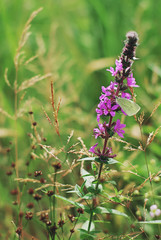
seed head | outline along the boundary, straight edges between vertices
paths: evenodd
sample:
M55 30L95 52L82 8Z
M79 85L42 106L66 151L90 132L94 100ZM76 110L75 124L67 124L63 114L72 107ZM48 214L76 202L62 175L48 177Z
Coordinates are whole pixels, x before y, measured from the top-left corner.
M63 227L64 223L65 224L64 220L59 220L58 223L59 227Z
M27 204L27 208L32 209L34 206L35 205L31 202Z
M55 169L56 170L62 169L61 168L61 163L59 162L55 162L57 163L52 163L52 165Z
M37 201L41 200L42 196L39 194L34 194L33 196L36 201Z
M42 175L42 171L35 171L34 174L35 177L37 177L41 175Z
M31 220L33 217L33 213L31 212L26 212L25 218L28 220Z
M47 193L47 194L49 197L53 195L54 193L54 191L53 190L49 190Z
M34 189L33 188L29 188L28 190L28 194L32 195L34 193Z
M21 236L22 232L22 228L20 227L18 227L15 232L20 236Z

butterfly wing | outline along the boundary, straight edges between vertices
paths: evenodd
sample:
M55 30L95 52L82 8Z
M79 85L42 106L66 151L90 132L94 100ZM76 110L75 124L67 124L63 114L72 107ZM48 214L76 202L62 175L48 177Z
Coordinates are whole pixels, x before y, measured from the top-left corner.
M128 116L132 116L136 114L140 109L140 106L134 102L128 99L124 98L117 98L116 101L117 103L123 110Z

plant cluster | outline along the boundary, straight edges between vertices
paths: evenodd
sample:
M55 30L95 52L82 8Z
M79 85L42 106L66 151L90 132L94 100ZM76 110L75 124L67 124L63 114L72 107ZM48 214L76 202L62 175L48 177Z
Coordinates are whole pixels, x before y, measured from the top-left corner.
M139 142L139 146L135 146L123 140L124 137L126 124L122 123L119 116L134 116L134 118L139 125L141 132L144 119L143 111L137 119L136 115L141 108L136 103L136 96L133 89L139 87L136 83L133 73L132 66L136 58L136 48L138 45L138 37L137 33L132 31L127 33L122 52L120 57L115 61L116 67L108 69L114 79L108 87L102 86L102 91L97 108L96 108L98 127L94 129L94 138L102 140L88 150L85 145L82 139L78 137L78 142L72 142L73 130L64 144L61 138L58 117L61 101L56 104L53 81L51 79L52 74L38 75L31 78L19 84L18 77L19 69L24 59L20 57L23 53L22 50L30 34L29 31L31 22L41 9L32 14L26 24L20 40L14 62L15 66L16 76L13 89L15 98L15 114L13 117L6 112L1 110L4 115L10 117L15 123L15 128L17 131L17 123L20 117L25 113L24 109L19 109L19 102L23 100L23 95L19 97L20 93L32 86L39 81L48 78L51 80L51 105L53 114L53 120L49 115L45 109L43 109L44 115L51 127L55 129L56 135L60 144L58 148L49 145L44 133L35 119L34 112L30 109L27 114L27 118L30 122L31 130L27 135L30 147L25 164L20 172L20 158L18 150L18 136L16 135L14 144L10 143L10 147L6 148L5 152L10 160L10 165L7 169L6 174L8 176L11 188L10 193L12 197L13 225L15 230L8 236L12 239L68 240L77 239L85 240L100 239L141 239L147 239L150 235L150 230L145 227L148 225L160 226L161 220L158 219L161 214L158 201L156 201L154 194L153 182L159 182L160 171L153 175L150 173L146 155L147 148L152 143L160 128L149 135L146 141L145 141L142 133L142 142ZM118 178L119 174L126 169L126 160L123 164L116 159L117 153L114 141L118 141L125 144L126 149L130 151L139 151L144 152L147 169L148 177L141 176L135 171L129 170L131 174L135 175L143 180L135 186L124 186L120 190ZM110 227L118 216L125 222L122 234L118 236L114 231L110 231ZM150 183L151 195L142 198L140 191L144 188L144 185ZM159 239L161 235L159 227L157 228L151 239L155 238ZM9 87L12 87L8 79L6 70L5 79ZM31 57L25 64L33 61L35 57ZM157 105L150 116L154 114L158 107ZM113 168L117 169L117 165L121 165L118 172ZM103 148L97 146L103 142ZM117 134L120 138L114 137ZM73 171L78 176L73 175ZM14 153L14 159L11 157Z

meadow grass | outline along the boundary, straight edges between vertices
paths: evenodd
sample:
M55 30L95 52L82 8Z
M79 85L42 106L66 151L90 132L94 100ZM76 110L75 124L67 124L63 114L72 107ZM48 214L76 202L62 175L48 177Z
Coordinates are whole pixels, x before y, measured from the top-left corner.
M160 124L161 120L160 111L160 94L161 86L159 82L161 73L160 66L160 16L161 3L150 0L132 1L104 1L73 1L34 1L15 1L9 2L4 0L0 2L1 34L1 86L0 90L1 102L0 134L1 140L1 167L0 171L1 181L0 185L1 193L0 209L1 207L0 226L2 239L17 239L15 232L19 224L23 223L24 230L22 239L47 239L47 231L39 219L45 209L45 214L50 210L51 217L56 219L56 223L61 220L65 221L65 225L59 228L60 239L69 238L75 222L79 225L75 228L81 228L87 216L81 215L72 204L72 200L82 204L82 201L72 192L76 183L80 186L83 182L80 172L80 168L86 170L91 173L91 166L88 162L83 164L77 160L84 156L92 157L87 150L95 143L92 134L92 130L96 125L96 116L95 111L102 85L107 86L112 79L105 70L108 67L112 66L123 46L124 37L127 31L132 30L137 31L140 39L137 54L139 60L135 62L134 68L135 76L140 87L137 91L137 101L141 108L142 113L139 119L130 118L122 119L127 126L124 142L116 138L109 142L117 154L117 160L124 164L114 166L110 171L106 170L103 175L109 183L103 185L108 194L102 200L108 208L117 210L130 216L129 224L124 216L111 215L107 213L97 219L96 228L102 231L97 235L99 239L155 239L161 233L156 224L138 224L138 221L151 220L149 213L150 206L155 203L160 207L160 166L159 162L161 154L160 145ZM25 216L29 202L34 202L34 220L26 221ZM43 195L42 200L36 202L27 191L31 188L36 189L39 194ZM31 13L40 7L44 8L34 19ZM80 239L79 231L75 231L71 236L71 239ZM53 191L55 196L51 202L50 197L46 196L48 190ZM55 159L57 164L61 159L61 170L52 165ZM77 218L74 223L68 219L66 215L73 215ZM35 177L35 171L42 171L42 175ZM20 209L24 212L23 219L18 213ZM18 189L18 197L14 193L9 191ZM21 206L12 204L18 201ZM33 21L26 24L28 18ZM55 211L51 206L55 206L56 216L54 217ZM97 171L97 165L92 168ZM16 162L16 168L12 164ZM32 34L28 35L31 30Z

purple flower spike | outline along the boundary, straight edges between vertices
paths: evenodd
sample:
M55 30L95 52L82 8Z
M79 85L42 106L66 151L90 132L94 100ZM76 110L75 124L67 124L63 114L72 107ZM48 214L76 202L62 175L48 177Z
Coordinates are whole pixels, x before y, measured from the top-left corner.
M95 150L96 146L97 148L98 143L97 143L89 149L89 152L91 152L95 154L96 153Z
M107 69L105 70L111 72L112 76L114 76L118 73L116 72L115 71L113 67L110 67L110 69Z
M103 139L105 136L105 127L108 127L108 124L104 123L105 124L98 124L98 127L100 128L94 128L94 132L95 138L96 139L101 136Z
M122 92L121 97L124 98L131 99L133 97L128 93Z
M118 107L118 105L115 105L111 107L111 100L109 100L106 105L106 109L104 109L104 114L106 115L110 114L113 118L115 115L115 111Z
M123 133L124 135L125 131L121 129L127 126L125 125L127 124L121 124L120 120L118 119L117 119L115 127L114 125L114 130L120 137L124 138Z
M122 61L120 61L116 59L115 63L116 65L116 74L118 71L122 71L123 70L123 66L121 62Z
M139 87L139 85L136 85L135 77L134 79L132 72L130 76L131 77L127 77L127 83L128 87Z

